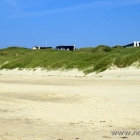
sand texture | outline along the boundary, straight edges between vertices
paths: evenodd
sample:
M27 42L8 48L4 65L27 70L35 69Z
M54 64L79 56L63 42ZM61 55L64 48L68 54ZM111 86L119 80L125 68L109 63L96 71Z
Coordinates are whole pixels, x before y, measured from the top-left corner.
M0 71L0 140L104 140L119 140L123 139L134 140L140 140L140 70L136 69L119 70L110 70L97 74L93 73L85 76L83 73L75 70L70 73L66 72L52 72L48 73L39 71L31 71L3 70ZM112 135L112 131L130 131L131 135ZM139 132L139 135L134 133Z

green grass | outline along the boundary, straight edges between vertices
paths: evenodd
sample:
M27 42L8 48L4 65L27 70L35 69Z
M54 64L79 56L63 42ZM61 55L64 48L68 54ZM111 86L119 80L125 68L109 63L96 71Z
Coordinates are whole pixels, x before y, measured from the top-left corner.
M93 71L99 72L103 71L107 69L113 64L120 68L124 67L129 66L135 62L137 61L140 62L140 48L130 48L114 47L112 48L108 46L102 45L101 45L94 48L93 47L87 48L89 47L85 48L78 49L74 51L60 51L51 49L45 50L33 50L25 48L15 47L9 47L5 49L0 49L0 69L9 69L20 68L18 69L27 68L35 68L40 67L44 69L54 70L59 69L64 69L68 70L71 69L76 68L85 72L86 73L95 72Z

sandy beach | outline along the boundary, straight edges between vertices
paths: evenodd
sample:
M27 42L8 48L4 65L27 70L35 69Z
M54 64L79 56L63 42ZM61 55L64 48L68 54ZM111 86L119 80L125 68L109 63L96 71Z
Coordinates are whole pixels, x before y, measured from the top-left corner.
M136 140L140 140L140 69L130 68L125 69L118 69L110 70L97 74L93 73L85 76L82 72L75 70L63 72L59 71L41 71L40 69L27 71L29 70L0 70L0 140L100 140L104 139L117 140L121 139ZM123 135L119 133L123 131ZM129 134L125 135L127 131Z

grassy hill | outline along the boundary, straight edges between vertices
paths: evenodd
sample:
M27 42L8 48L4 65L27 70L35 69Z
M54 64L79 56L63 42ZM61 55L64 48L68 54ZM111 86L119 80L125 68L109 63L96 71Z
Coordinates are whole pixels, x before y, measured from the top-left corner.
M52 69L69 69L76 68L85 72L85 73L89 73L94 71L99 72L103 71L110 67L111 65L115 65L120 68L128 66L132 64L137 61L140 62L140 48L129 48L115 47L111 48L107 46L101 45L102 46L98 46L95 48L84 48L78 49L74 51L60 51L51 49L45 50L33 50L25 48L15 47L9 47L5 49L0 49L0 69L9 69L20 68L18 69L27 68L33 68L40 67L42 68L51 70Z

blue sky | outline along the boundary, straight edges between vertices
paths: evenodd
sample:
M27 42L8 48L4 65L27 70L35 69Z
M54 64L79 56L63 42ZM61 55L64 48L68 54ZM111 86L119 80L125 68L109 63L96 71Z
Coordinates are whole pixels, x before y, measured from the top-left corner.
M77 48L86 47L94 47L102 44L111 46L120 45L124 45L131 42L136 41L140 41L140 0L0 0L0 15L1 19L0 24L0 48L3 48L11 46L19 46L24 47L31 48L35 45L56 47L58 45L71 45L75 44Z

